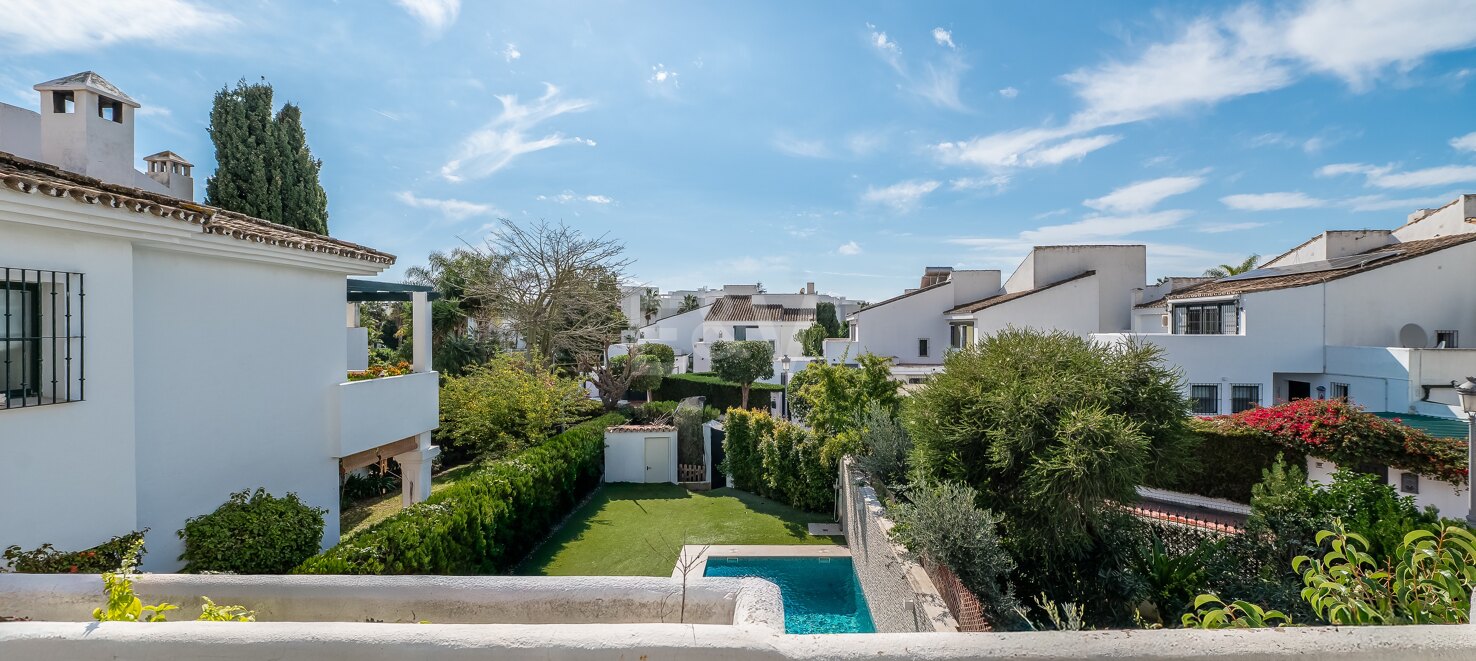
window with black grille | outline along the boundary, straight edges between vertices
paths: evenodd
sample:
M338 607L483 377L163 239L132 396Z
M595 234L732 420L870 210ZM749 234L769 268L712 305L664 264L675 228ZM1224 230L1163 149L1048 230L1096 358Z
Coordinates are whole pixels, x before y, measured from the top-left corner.
M85 391L84 310L85 291L83 273L7 267L0 267L0 410L16 409L84 400Z
M1231 413L1238 413L1259 406L1261 401L1259 384L1233 384L1231 388Z
M1190 397L1192 405L1192 412L1197 415L1219 415L1219 386L1215 384L1192 384L1190 388Z

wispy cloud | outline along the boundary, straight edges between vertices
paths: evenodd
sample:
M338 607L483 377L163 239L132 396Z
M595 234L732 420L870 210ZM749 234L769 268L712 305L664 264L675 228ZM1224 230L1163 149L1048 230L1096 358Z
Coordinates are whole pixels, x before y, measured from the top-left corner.
M96 51L101 47L123 42L144 41L153 46L188 45L196 43L203 37L221 32L239 23L233 16L202 3L189 0L81 0L60 5L52 0L9 0L5 4L0 25L0 49L12 53L33 53L83 51Z
M941 46L944 46L950 49L956 49L957 47L953 41L951 31L941 27L935 27L932 31L932 35L936 43Z
M1450 139L1450 145L1455 149L1462 151L1471 151L1476 152L1476 131L1465 135Z
M867 22L866 26L870 33L869 43L876 53L895 70L902 73L901 58L901 51L897 42L889 38L885 32L880 30L873 24Z
M507 215L491 205L455 199L443 199L420 197L409 191L400 191L394 196L402 203L413 208L434 210L449 219L457 221L476 216Z
M850 241L837 248L836 252L841 255L850 256L860 255L863 251L861 246L855 241Z
M594 141L576 137L567 137L557 132L531 139L528 134L542 122L560 115L588 110L593 104L587 100L561 98L559 88L545 82L545 93L533 103L526 105L520 103L516 95L497 96L503 107L502 112L484 127L463 138L454 157L441 168L441 175L450 180L457 181L467 178L484 178L504 168L520 155L572 143L594 146Z
M1270 193L1229 195L1221 198L1221 202L1231 209L1250 211L1265 211L1299 209L1320 207L1329 204L1326 200L1312 197L1300 192L1272 192Z
M553 195L538 195L535 199L539 201L549 201L561 204L567 204L575 202L584 202L601 205L606 205L614 203L614 199L608 196L599 194L578 194L570 190L565 190L560 193Z
M1006 87L998 90L998 94L1002 97L1008 99L1013 99L1017 97L1019 93L1019 90L1013 87Z
M662 85L670 85L674 87L680 87L679 74L675 71L669 69L663 64L659 63L651 67L652 73L648 80L653 84Z
M897 42L874 24L866 23L869 34L869 46L905 81L901 87L937 106L957 110L967 110L960 97L961 76L969 69L968 64L959 53L951 32L942 28L935 28L932 32L935 42L947 49L941 56L923 62L915 73L907 64Z
M986 176L972 177L961 177L950 180L950 190L958 191L971 190L982 190L991 189L997 192L1003 190L1011 180L1008 175L1000 174Z
M511 63L514 61L518 60L522 57L522 53L514 43L507 43L505 47L501 52L506 62Z
M1324 166L1317 171L1318 176L1333 176L1353 174L1363 175L1367 186L1389 189L1410 189L1476 182L1476 166L1450 165L1433 167L1409 171L1397 171L1393 165L1380 166L1358 163L1340 163Z
M1268 223L1256 222L1238 222L1236 223L1219 223L1205 224L1196 228L1198 232L1212 234L1224 233L1254 229L1265 226Z
M824 158L830 156L830 152L824 142L820 140L798 138L786 133L780 133L772 139L771 144L777 151L793 156L808 158Z
M1064 134L1059 131L1043 129L1029 129L992 135L965 141L940 143L934 146L934 153L943 163L975 166L993 170L1050 165L1081 158L1093 151L1111 145L1119 140L1121 136L1106 134L1059 141Z
M940 186L940 182L933 180L914 180L901 182L881 188L870 188L861 196L864 202L886 206L903 213L910 211L916 207L926 195L930 194Z
M1417 209L1437 207L1458 197L1459 193L1452 192L1448 194L1414 198L1389 198L1383 195L1375 195L1359 196L1347 199L1343 203L1351 210L1357 212L1384 211L1395 210L1410 212Z
M1102 216L1089 216L1073 223L1043 227L1019 233L1021 240L1037 244L1074 243L1083 241L1120 238L1143 232L1172 228L1192 214L1186 210L1166 210L1148 213Z
M1100 211L1114 213L1137 213L1151 209L1164 199L1192 191L1204 184L1204 178L1199 176L1175 176L1136 182L1117 189L1101 197L1085 200L1083 205Z
M461 4L460 0L395 0L397 4L432 33L440 33L455 23L458 19Z

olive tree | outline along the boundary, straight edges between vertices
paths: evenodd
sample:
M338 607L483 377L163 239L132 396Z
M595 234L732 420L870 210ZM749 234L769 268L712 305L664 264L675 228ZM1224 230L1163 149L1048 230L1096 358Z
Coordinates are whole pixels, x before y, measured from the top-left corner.
M713 371L721 378L741 385L741 408L747 408L751 384L756 380L773 377L773 347L766 341L751 340L745 341L721 341L713 342L711 349L711 359Z

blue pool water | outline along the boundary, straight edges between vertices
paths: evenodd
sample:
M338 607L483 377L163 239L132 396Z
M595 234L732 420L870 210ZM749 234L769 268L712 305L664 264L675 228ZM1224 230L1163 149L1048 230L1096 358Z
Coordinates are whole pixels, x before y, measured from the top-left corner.
M781 590L784 605L786 633L797 634L832 633L874 633L875 628L850 558L781 557L710 557L706 565L705 576L724 577L758 577L774 582Z

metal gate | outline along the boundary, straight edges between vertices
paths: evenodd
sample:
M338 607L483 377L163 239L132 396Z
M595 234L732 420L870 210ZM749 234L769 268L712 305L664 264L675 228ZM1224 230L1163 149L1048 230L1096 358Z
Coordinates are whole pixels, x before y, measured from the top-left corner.
M725 457L724 446L725 433L721 428L712 427L709 453L712 463L712 489L722 488L727 486L726 474L720 470L720 466Z

